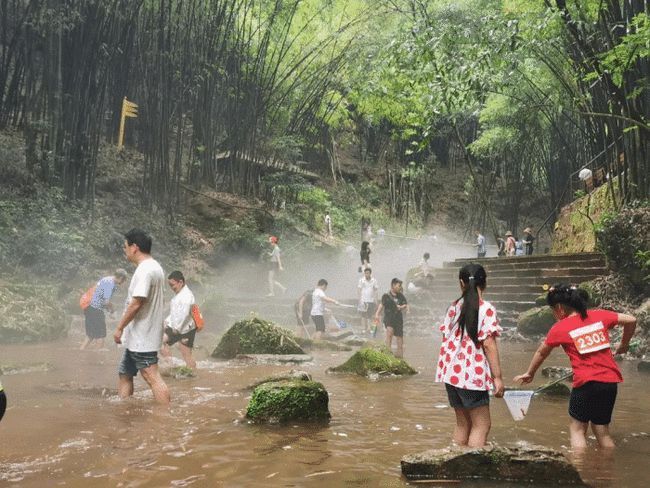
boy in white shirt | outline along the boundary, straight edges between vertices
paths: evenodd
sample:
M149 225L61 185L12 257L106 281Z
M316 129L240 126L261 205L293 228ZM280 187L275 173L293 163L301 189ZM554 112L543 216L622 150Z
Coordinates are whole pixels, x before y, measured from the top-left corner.
M378 300L378 287L376 279L372 277L372 271L370 267L366 267L364 271L364 276L359 280L358 289L358 298L359 304L358 308L361 314L361 326L363 327L364 333L369 333L370 331L369 325L374 315L376 308L376 304Z
M178 343L183 359L185 360L186 366L192 369L196 369L196 362L192 356L192 350L197 330L191 313L192 307L195 303L195 297L185 282L184 274L180 271L173 271L168 277L168 284L175 294L170 303L170 313L164 321L164 327L163 344L161 350L161 354L165 359L170 360L172 355L170 348L173 344Z
M313 337L316 340L320 340L325 330L324 311L325 313L325 303L339 304L338 301L325 295L325 290L327 289L328 283L325 279L320 279L312 295L312 299L311 318L314 323L316 328L316 332Z

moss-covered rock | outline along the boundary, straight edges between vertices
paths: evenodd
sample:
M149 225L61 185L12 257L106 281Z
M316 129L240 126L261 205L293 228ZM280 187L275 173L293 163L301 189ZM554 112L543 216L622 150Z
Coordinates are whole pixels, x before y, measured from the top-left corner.
M355 353L350 359L341 365L330 369L331 372L344 373L351 373L366 377L373 374L386 375L410 375L417 374L417 371L402 359L396 357L385 349L367 348L363 348Z
M543 307L539 307L528 310L520 314L517 321L517 329L523 336L540 336L546 334L555 321L551 308L547 306Z
M237 321L223 336L211 356L220 359L231 359L240 354L278 354L287 355L304 354L303 350L296 342L292 333L268 321L255 317L250 319Z
M572 368L568 367L548 366L543 368L541 372L542 372L542 376L549 378L556 379L566 376L569 381L572 377Z
M56 340L67 335L69 322L62 310L54 287L22 286L7 284L1 284L0 289L0 337L0 343L30 343Z
M538 307L546 306L547 304L547 293L544 293L540 295L535 299L535 305Z
M256 422L283 423L297 421L305 421L328 422L331 416L328 408L329 396L323 385L319 382L299 380L286 380L282 381L268 382L256 387L247 408L246 417Z

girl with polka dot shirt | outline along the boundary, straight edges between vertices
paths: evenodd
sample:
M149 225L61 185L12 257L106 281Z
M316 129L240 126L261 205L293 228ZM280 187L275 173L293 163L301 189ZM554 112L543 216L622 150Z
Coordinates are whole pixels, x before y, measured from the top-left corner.
M450 405L455 409L456 423L453 438L457 444L472 447L481 447L485 444L491 425L489 406L489 391L494 388L496 397L502 397L504 391L496 339L501 331L495 308L488 302L481 299L486 286L486 273L483 267L477 264L469 264L460 269L459 280L462 296L450 306L443 323L440 327L442 338L439 357L437 364L436 381L445 383Z

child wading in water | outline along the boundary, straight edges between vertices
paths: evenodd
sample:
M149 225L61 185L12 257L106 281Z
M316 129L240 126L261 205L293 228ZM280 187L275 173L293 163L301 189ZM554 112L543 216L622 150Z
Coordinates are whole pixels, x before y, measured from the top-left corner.
M585 291L569 285L560 284L552 286L547 295L547 302L557 320L536 352L526 373L515 377L514 381L528 383L532 381L537 370L555 347L561 346L569 357L573 371L573 387L569 404L571 447L584 449L587 445L585 436L590 422L594 434L601 447L614 447L614 443L609 433L609 425L617 393L617 383L624 381L610 349L609 330L617 324L623 325L623 333L620 344L614 354L626 353L636 326L636 318L632 316L599 309L587 310L588 296Z
M435 382L445 382L450 405L454 408L456 416L456 425L453 436L454 442L461 446L478 447L484 446L491 426L489 406L489 391L494 386L496 397L502 397L504 391L496 339L501 331L494 307L488 302L481 299L486 286L486 273L483 267L477 264L469 264L460 269L459 276L462 297L451 305L440 329L442 333L442 340Z

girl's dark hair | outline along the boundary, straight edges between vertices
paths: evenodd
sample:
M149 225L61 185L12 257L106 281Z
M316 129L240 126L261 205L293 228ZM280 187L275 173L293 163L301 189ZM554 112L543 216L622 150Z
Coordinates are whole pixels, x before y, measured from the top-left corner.
M460 310L460 317L458 317L458 323L461 339L465 332L478 347L478 310L480 306L478 294L478 289L484 290L487 277L484 267L479 264L468 264L459 269L458 276L465 286L465 290L463 293L463 305Z
M459 279L464 283L465 287L462 297L463 301L458 323L461 331L461 339L466 331L475 344L478 345L478 333L479 309L480 305L479 300L478 289L485 289L487 276L485 270L480 264L469 264L460 269L459 274Z
M583 319L587 318L587 309L589 301L589 296L586 291L575 286L561 283L552 286L549 290L547 296L547 304L552 307L558 304L563 305L576 311Z

